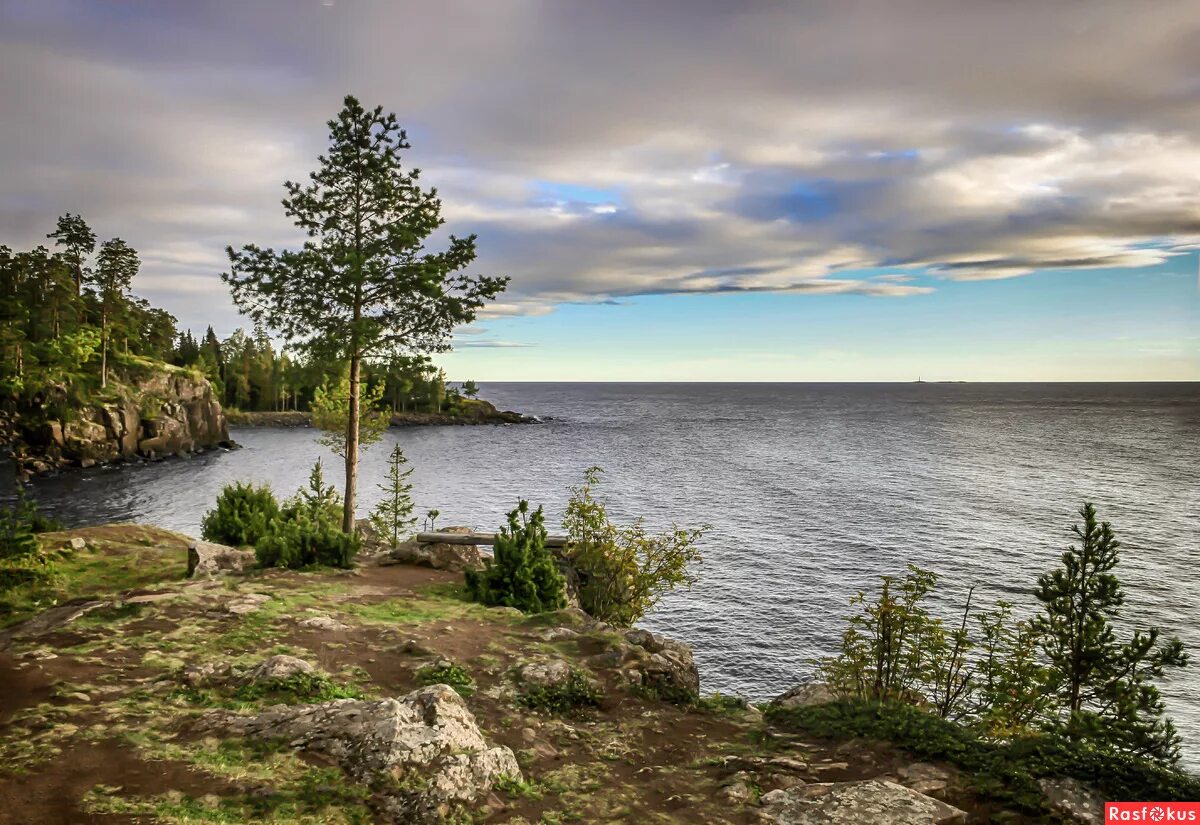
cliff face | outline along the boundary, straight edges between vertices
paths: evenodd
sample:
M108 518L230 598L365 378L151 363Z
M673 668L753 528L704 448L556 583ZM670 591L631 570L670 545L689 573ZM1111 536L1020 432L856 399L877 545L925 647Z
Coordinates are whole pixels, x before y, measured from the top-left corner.
M207 380L182 370L163 369L151 372L133 383L115 387L109 398L70 409L63 415L28 415L17 421L18 441L15 452L20 467L27 476L70 466L86 467L120 461L151 459L196 452L211 448L232 446L224 414ZM43 410L59 409L63 405L52 400L43 403Z

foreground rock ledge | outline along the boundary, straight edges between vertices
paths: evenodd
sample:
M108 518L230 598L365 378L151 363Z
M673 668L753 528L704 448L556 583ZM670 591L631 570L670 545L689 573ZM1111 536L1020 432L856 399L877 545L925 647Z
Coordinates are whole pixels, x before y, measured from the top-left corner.
M402 698L373 701L339 700L315 705L275 706L256 716L241 716L225 711L210 713L199 724L206 731L269 740L286 740L295 748L332 757L352 778L364 782L385 782L389 789L379 811L391 823L439 823L455 803L470 803L486 795L501 776L521 780L521 772L514 754L508 747L489 747L462 698L447 685L434 685L411 692Z
M894 783L879 779L855 782L825 783L800 786L785 790L773 791L762 796L762 821L774 825L861 825L865 823L888 823L892 825L959 825L966 822L966 813L950 805Z

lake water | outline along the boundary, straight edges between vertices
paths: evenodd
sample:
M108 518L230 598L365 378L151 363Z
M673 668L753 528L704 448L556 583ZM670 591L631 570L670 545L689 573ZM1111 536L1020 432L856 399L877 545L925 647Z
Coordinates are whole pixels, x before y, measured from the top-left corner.
M942 574L941 600L948 615L976 585L976 605L1002 597L1030 607L1036 574L1055 566L1082 501L1091 499L1125 545L1120 570L1128 593L1127 616L1140 623L1156 623L1185 638L1197 664L1164 686L1192 765L1200 764L1200 526L1200 384L1033 385L1003 384L483 384L482 395L501 406L547 417L541 426L398 428L363 456L362 513L372 506L392 442L401 442L413 465L418 510L440 509L439 524L495 529L520 496L545 506L551 526L561 518L569 487L589 465L602 465L612 515L625 519L643 516L651 526L711 524L698 586L671 595L644 624L694 645L706 691L721 690L760 699L775 695L812 670L807 661L835 649L850 595L911 562ZM284 495L303 484L314 460L322 455L336 480L336 463L308 429L237 429L232 435L245 449L146 466L95 471L37 482L36 494L48 512L72 525L134 519L196 534L201 517L223 485L236 479L267 482Z

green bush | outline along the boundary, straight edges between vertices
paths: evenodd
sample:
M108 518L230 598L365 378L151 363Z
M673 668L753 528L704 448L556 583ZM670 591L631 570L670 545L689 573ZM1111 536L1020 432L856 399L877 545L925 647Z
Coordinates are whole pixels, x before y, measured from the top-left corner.
M790 731L834 739L866 738L894 743L918 758L952 763L965 773L976 793L1030 814L1045 814L1045 800L1037 780L1046 777L1072 777L1094 786L1105 798L1138 801L1194 800L1200 797L1200 779L1163 764L1076 742L1055 734L1030 734L1002 741L989 740L974 730L908 704L844 700L826 704L784 709L769 707L765 716L772 725Z
M546 535L542 507L529 516L527 501L521 500L517 508L508 514L508 527L501 529L494 546L494 560L481 571L466 571L467 592L471 599L490 606L510 606L528 614L555 610L565 606L565 582L554 559L545 546Z
M582 672L573 669L566 680L558 684L531 686L518 695L518 701L526 708L557 713L570 713L586 707L597 707L603 695L601 689Z
M441 662L420 668L417 673L418 681L423 685L444 684L451 687L462 696L469 696L475 691L475 682L465 668L455 663L447 662Z
M260 567L302 568L316 566L347 568L352 566L354 557L361 548L361 540L358 535L345 533L336 521L320 516L314 518L310 512L298 507L293 509L285 508L287 515L273 522L269 532L255 543L256 556Z
M38 514L36 504L25 496L21 489L15 506L0 508L0 592L44 582L51 577L52 571L50 560L42 551L37 535L48 520Z
M235 546L255 545L272 530L273 524L280 517L280 508L271 490L267 486L259 487L237 482L232 485L225 486L218 498L214 509L205 514L202 523L201 537L209 541Z
M640 520L629 526L616 526L609 519L604 502L593 497L592 488L598 484L601 468L593 467L586 470L583 484L572 488L563 524L570 540L566 556L577 576L580 607L591 616L617 626L630 627L655 605L663 595L677 587L692 585L696 580L691 568L702 560L696 544L708 528L687 529L676 526L662 534L649 533Z

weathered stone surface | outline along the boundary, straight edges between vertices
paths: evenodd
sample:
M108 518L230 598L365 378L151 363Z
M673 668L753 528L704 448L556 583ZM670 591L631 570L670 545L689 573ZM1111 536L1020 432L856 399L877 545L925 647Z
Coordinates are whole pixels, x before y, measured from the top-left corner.
M478 570L484 568L484 560L477 545L455 545L443 543L419 543L413 538L390 550L387 554L388 562L396 564L409 564L459 572L466 570ZM473 532L471 528L464 527L439 528L439 532L466 534Z
M953 779L953 774L948 770L929 763L919 762L901 767L897 772L899 783L909 788L925 795L942 798Z
M318 614L308 618L301 619L298 623L302 626L310 629L334 632L348 630L348 626L335 620L328 616L322 614Z
M283 680L298 674L310 674L316 672L316 668L308 662L292 656L284 655L274 655L263 661L241 676L238 680L240 684L251 684Z
M1039 783L1050 807L1067 821L1087 825L1101 825L1105 822L1104 807L1104 798L1088 785L1071 778L1042 778Z
M529 662L519 667L517 671L517 678L524 684L550 687L564 684L570 676L571 672L570 664L562 660L551 660L547 661Z
M698 695L700 688L700 679L691 648L681 642L641 629L634 629L627 632L625 638L631 644L648 652L650 656L636 667L642 674L642 683L648 686L664 687Z
M254 550L243 550L219 544L193 540L188 544L188 577L214 576L224 572L241 572L254 566L257 562Z
M119 461L179 455L220 446L232 446L225 417L208 381L185 371L172 370L152 373L135 384L118 386L121 400L73 409L71 419L64 422L52 420L27 431L22 429L16 434L23 447L20 453L22 473L44 473L70 465L91 466ZM47 393L44 408L70 402L64 387ZM30 421L42 419L35 409L28 417Z
M772 704L784 708L789 708L829 703L839 698L827 684L819 682L807 682L798 685L786 691L773 699Z
M252 593L239 595L224 604L224 607L227 612L237 615L245 615L259 610L266 602L270 601L270 597L264 594Z
M71 548L76 551L81 551L85 549L87 545L86 540L81 537L75 536L77 537L72 537L68 543Z
M485 795L499 777L521 778L521 772L512 751L506 747L489 747L462 698L447 685L432 685L399 698L374 701L341 700L315 705L275 706L254 717L240 716L224 711L211 712L200 724L203 729L272 740L285 739L294 747L333 759L354 779L365 782L394 778L392 794L380 805L380 812L392 823L438 822L453 803L468 803Z
M196 688L222 684L230 680L232 676L232 669L228 662L206 662L185 667L179 677L181 682L187 686Z
M958 825L966 822L966 813L950 805L894 783L878 780L805 785L771 791L761 798L761 816L763 821L775 825L861 825L865 823L887 823L891 825Z

